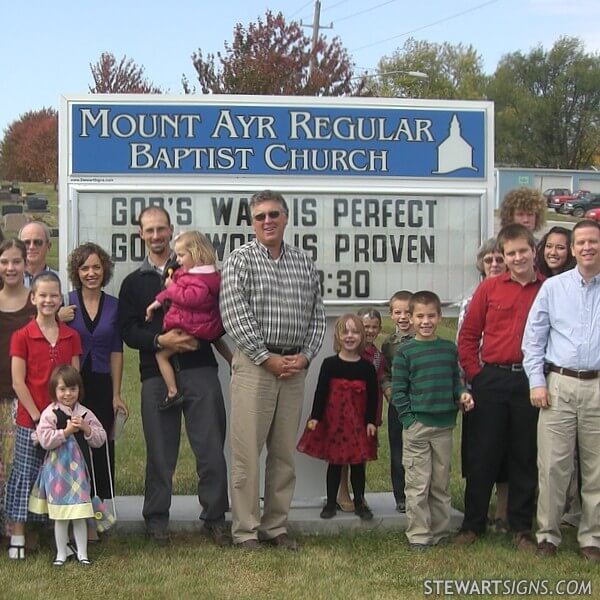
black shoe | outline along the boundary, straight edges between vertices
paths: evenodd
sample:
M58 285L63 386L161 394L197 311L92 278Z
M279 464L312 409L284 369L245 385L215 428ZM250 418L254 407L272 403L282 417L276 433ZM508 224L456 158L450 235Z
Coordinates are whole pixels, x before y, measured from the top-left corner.
M324 519L328 519L332 518L336 515L337 511L336 505L334 504L326 504L322 510L320 514L320 518Z
M363 502L355 503L355 513L361 520L365 521L369 521L373 519L373 514L369 507Z
M184 396L181 392L177 392L174 396L166 396L164 400L159 404L159 410L164 411L162 410L167 410L174 407L182 404L184 400Z
M162 547L170 545L170 535L166 529L157 529L155 530L146 530L146 537L151 540L157 545Z
M233 543L225 521L212 521L214 522L205 521L203 529L204 529L205 534L212 538L215 544L220 547L228 547Z
M399 500L396 505L396 511L400 513L406 513L406 505L405 500Z

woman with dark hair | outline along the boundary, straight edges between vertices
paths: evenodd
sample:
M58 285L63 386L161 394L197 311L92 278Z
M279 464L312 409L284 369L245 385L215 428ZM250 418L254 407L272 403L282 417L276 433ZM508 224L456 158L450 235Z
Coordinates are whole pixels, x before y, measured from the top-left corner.
M128 410L120 395L123 369L123 347L117 320L118 308L118 299L103 292L102 288L110 281L113 273L113 263L106 251L95 243L85 243L73 250L68 261L68 276L75 289L69 293L68 304L75 307L73 320L68 324L80 334L82 343L81 370L85 393L83 405L89 407L98 418L109 437L113 429L115 417L118 410L127 416ZM94 448L92 452L97 490L96 494L103 499L112 497L110 481L114 481L114 441L110 439L108 443L110 466L107 461L105 448Z
M11 361L9 353L11 335L26 325L37 312L30 299L30 290L24 286L24 276L26 261L26 246L20 240L8 239L0 242L0 281L2 285L0 291L0 537L4 531L4 483L7 479L13 460L16 425L15 419L17 400L12 384Z
M575 267L576 262L571 250L571 230L560 226L554 226L544 235L537 247L536 252L536 266L541 273L548 278L571 269Z

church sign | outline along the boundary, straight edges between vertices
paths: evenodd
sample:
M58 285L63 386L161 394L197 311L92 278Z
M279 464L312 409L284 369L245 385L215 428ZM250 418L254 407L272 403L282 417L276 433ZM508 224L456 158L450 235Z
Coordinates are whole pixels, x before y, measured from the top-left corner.
M399 288L435 290L446 303L452 303L477 280L473 265L477 246L492 230L493 176L493 112L492 103L368 98L307 98L303 97L90 95L63 98L60 116L61 142L61 224L69 223L69 235L61 238L61 265L72 247L81 241L94 240L111 252L116 264L115 291L121 279L143 259L144 248L137 230L137 215L146 205L155 204L167 208L177 231L197 229L209 236L221 261L234 249L254 237L247 201L256 190L270 188L283 192L291 208L286 240L305 250L318 265L323 295L328 305L381 303Z

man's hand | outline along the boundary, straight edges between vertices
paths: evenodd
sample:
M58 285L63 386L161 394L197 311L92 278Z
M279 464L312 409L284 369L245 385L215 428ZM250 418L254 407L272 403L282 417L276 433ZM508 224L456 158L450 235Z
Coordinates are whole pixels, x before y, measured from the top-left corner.
M270 373L279 378L288 378L298 373L307 368L308 364L308 361L304 355L300 354L285 356L271 354L267 360L262 363L262 364Z
M179 329L174 329L160 335L159 334L158 341L160 346L177 353L193 351L198 350L198 343L197 339L190 335Z
M368 423L366 429L367 437L373 437L377 434L377 429L375 425L371 423Z
M547 387L543 386L538 387L530 389L530 401L532 406L540 408L547 408L550 406L550 402Z
M76 305L70 305L68 306L63 306L59 309L58 313L58 317L60 321L67 323L73 321L75 317L76 309Z
M318 424L318 420L316 419L310 419L307 423L306 427L308 430L313 431L315 430Z

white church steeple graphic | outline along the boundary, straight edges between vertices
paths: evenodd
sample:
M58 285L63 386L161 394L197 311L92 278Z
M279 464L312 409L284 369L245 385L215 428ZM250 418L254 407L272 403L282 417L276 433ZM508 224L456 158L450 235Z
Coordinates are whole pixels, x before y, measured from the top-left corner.
M434 174L446 174L461 169L479 170L473 164L473 148L462 136L460 123L456 114L454 114L451 119L448 136L444 141L440 143L437 149L438 155L438 169L431 172Z

